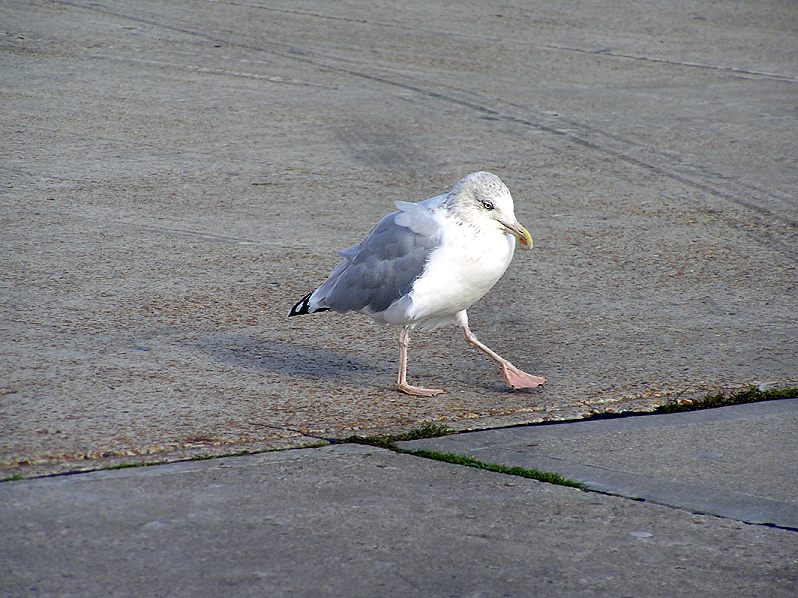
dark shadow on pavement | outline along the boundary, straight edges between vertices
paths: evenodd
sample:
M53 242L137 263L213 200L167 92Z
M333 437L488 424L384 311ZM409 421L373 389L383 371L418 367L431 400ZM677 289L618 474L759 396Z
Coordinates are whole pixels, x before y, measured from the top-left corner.
M219 361L239 367L286 374L314 379L358 379L381 371L390 376L389 368L379 367L373 363L365 361L346 353L278 340L272 340L261 337L241 336L220 334L201 338L199 342L199 350Z

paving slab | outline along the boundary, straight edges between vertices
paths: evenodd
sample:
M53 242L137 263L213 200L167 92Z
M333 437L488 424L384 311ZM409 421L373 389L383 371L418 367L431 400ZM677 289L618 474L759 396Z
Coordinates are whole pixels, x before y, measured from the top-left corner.
M122 596L158 595L181 596L375 596L528 596L533 595L626 596L792 596L798 579L798 534L570 488L423 459L366 446L338 445L318 448L0 483L0 593L6 596L39 595Z
M595 490L754 523L764 523L798 530L798 398L684 413L640 416L552 425L539 425L460 434L438 438L399 443L400 448L412 450L422 449L471 456L485 462L554 472L585 484Z
M180 458L190 453L301 445L358 433L402 431L431 420L462 429L570 418L608 410L645 410L670 398L760 383L797 384L798 324L796 205L798 4L669 1L646 7L627 2L402 3L248 2L83 0L14 2L0 0L0 194L0 475L33 475L103 466L116 459ZM410 357L410 380L449 390L435 401L397 395L391 388L397 364L396 332L356 315L286 319L289 306L320 282L337 260L335 252L359 239L398 199L413 200L440 193L466 173L489 169L504 178L516 198L518 216L536 238L536 250L518 256L501 283L470 312L472 327L482 340L526 370L548 377L548 387L532 392L507 393L489 363L467 347L454 329L416 335Z

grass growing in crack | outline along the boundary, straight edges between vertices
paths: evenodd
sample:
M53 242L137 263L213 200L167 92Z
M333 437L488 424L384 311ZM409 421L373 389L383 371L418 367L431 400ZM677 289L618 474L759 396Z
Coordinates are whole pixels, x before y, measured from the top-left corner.
M520 467L513 467L483 462L473 457L427 450L408 450L397 447L396 442L408 441L445 436L455 432L444 425L428 423L406 433L395 435L379 435L367 437L353 436L346 438L341 442L370 445L400 453L481 469L493 472L533 479L543 482L583 489L587 489L584 484L564 478L558 474Z
M676 402L667 403L656 408L653 413L661 414L683 412L764 401L794 398L798 398L798 387L793 387L780 389L760 390L756 387L751 387L745 390L729 394L719 393L711 393L698 400L684 404Z
M0 479L0 482L4 482L19 481L26 479L25 477L19 474L16 474Z
M510 475L532 479L543 482L586 490L587 486L579 482L568 479L555 473L542 471L515 466L508 466L483 462L473 457L427 450L413 450L408 453L416 456L475 468Z
M396 435L377 435L365 437L354 435L340 441L346 443L363 444L398 451L399 449L395 445L396 442L407 441L439 437L454 433L454 431L443 425L432 423L426 423L419 427L408 432Z

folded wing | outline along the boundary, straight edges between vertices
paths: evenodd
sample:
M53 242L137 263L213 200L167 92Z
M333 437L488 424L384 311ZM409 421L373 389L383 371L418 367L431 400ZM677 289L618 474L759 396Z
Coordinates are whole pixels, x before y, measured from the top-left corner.
M430 253L441 244L440 228L433 212L424 204L397 202L399 210L384 217L360 243L339 253L344 260L335 268L329 277L310 297L311 311L327 308L340 312L363 310L372 314L384 311L393 303L409 293L415 280L422 274Z

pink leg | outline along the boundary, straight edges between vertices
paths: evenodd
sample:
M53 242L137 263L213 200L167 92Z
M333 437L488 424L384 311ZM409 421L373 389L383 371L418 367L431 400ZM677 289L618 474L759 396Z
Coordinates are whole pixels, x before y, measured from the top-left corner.
M431 389L413 386L407 383L406 375L407 363L407 354L409 343L409 327L402 327L399 338L400 353L399 364L399 370L396 385L397 390L413 396L430 397L443 393L443 389Z
M508 385L512 388L534 388L545 383L546 379L542 377L532 375L522 371L493 351L488 347L479 341L467 325L463 325L463 331L466 342L470 345L480 350L498 364L500 371Z

